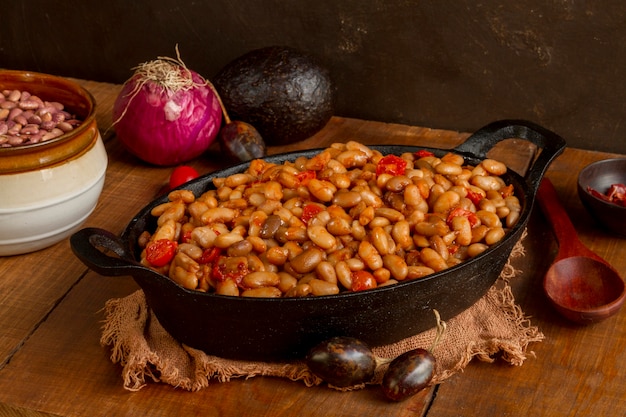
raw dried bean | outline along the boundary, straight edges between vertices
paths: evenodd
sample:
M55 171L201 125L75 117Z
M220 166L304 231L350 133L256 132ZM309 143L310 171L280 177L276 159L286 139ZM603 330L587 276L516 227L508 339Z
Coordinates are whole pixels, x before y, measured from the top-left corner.
M18 102L21 97L21 91L19 90L12 90L7 97L7 100L14 102Z

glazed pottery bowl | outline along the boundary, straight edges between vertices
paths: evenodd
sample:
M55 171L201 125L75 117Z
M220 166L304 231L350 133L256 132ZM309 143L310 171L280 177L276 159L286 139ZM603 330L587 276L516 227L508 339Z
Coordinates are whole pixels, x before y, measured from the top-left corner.
M603 199L596 195L590 190L594 190L601 194L606 194L610 187L614 184L626 184L626 158L616 158L601 160L590 164L581 170L579 174L577 187L579 197L584 206L598 223L609 232L626 238L626 206L622 206Z
M6 93L13 91L27 92L43 101L61 103L66 111L80 120L80 124L68 132L49 140L10 146L4 141L0 146L0 256L16 255L43 249L65 239L81 226L97 204L104 182L107 163L107 155L96 123L95 114L96 103L92 95L75 82L61 77L31 72L1 70L0 75L0 90Z

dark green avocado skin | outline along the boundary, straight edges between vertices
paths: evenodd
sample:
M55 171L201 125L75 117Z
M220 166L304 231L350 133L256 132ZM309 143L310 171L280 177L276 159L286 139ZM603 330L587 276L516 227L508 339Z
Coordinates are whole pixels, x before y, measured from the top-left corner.
M250 51L227 64L214 78L213 82L232 120L241 120L254 126L262 136L267 145L284 145L304 140L315 134L325 126L334 113L334 87L328 70L321 65L312 57L293 48L281 46L271 46Z

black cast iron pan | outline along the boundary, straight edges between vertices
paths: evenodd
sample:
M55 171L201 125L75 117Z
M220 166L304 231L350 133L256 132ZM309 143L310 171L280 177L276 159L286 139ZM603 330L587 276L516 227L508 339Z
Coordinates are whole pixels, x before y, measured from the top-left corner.
M361 292L306 298L259 299L223 296L186 290L166 277L138 264L137 237L145 230L155 230L155 219L149 214L153 207L166 201L166 195L149 204L132 219L120 237L98 228L83 229L71 236L71 246L76 256L90 268L102 275L112 276L131 275L145 293L147 302L164 328L178 341L211 354L227 358L250 360L282 360L301 357L315 344L330 337L339 335L356 337L373 346L389 344L431 328L435 322L432 309L438 309L444 321L458 314L480 299L495 282L528 221L539 184L549 164L565 149L565 140L552 132L529 122L504 120L487 125L468 138L466 142L451 150L428 149L440 156L450 151L464 155L467 163L475 165L487 157L487 152L502 140L514 138L525 139L535 144L541 151L526 174L521 176L510 170L503 179L513 185L522 207L519 221L503 240L475 258L426 278ZM243 171L249 165L245 163L203 176L185 185L197 195L212 187L212 179ZM279 163L301 156L312 156L320 150L309 150L266 157L268 161ZM425 147L385 146L371 146L385 154L414 152ZM116 254L105 254L105 249Z

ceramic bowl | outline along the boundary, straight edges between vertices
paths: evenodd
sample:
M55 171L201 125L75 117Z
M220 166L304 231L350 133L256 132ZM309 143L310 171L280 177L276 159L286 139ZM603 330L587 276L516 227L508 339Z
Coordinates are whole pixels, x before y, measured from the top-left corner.
M104 184L107 161L107 155L95 119L95 101L92 95L76 83L68 79L40 73L2 70L0 74L0 91L7 90L27 91L43 100L61 102L67 110L83 122L71 131L48 141L10 147L0 147L0 256L16 255L43 249L65 239L81 226L96 206Z
M626 184L626 158L615 158L597 161L588 165L580 171L578 179L578 193L582 203L596 221L605 229L609 232L626 238L626 207L609 202L593 195L589 190L589 188L593 189L604 195L612 184Z

